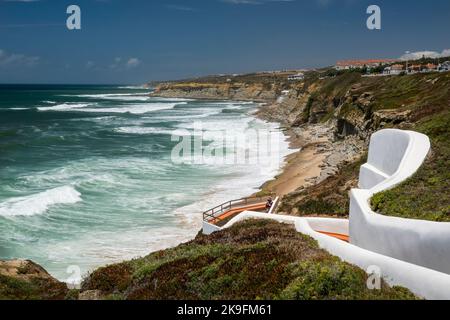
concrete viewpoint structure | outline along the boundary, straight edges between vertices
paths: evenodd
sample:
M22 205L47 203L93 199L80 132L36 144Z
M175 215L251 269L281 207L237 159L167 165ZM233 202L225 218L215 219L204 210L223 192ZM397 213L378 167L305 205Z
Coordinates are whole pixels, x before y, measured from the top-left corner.
M360 170L359 188L351 191L350 219L306 218L245 211L234 218L222 228L204 221L203 232L207 234L229 227L238 222L247 219L270 219L295 225L296 230L317 240L320 247L347 262L356 265L370 273L378 271L388 284L404 286L419 296L428 299L450 299L450 223L443 223L399 218L379 215L371 210L370 201L373 195L396 186L410 177L421 167L430 150L430 142L427 136L415 132L387 129L375 133L371 138L368 161ZM349 244L329 234L349 236Z

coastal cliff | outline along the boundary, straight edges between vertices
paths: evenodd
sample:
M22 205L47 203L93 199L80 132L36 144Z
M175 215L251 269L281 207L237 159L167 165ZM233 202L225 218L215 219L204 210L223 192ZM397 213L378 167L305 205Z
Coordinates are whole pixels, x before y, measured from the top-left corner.
M270 103L274 103L282 93L282 92L290 87L290 83L287 77L297 72L295 71L285 71L287 72L267 73L263 72L257 73L238 75L229 75L213 76L175 81L165 82L155 82L145 85L154 89L153 96L173 98L190 98L195 99L228 100L251 101Z
M448 126L438 124L448 117L450 106L450 73L430 73L410 75L366 77L357 72L342 72L330 76L329 68L305 73L304 81L288 81L285 73L264 73L233 77L229 76L211 77L185 81L157 84L154 95L168 97L250 100L265 102L258 112L258 116L267 120L281 123L296 147L302 147L301 151L290 157L283 173L273 181L263 185L263 193L274 192L284 196L279 210L284 214L342 216L348 216L348 191L357 185L359 166L364 163L370 135L383 128L413 129L428 135L433 139L433 156L439 157L440 169L432 168L430 159L422 169L429 181L438 180L438 184L427 186L428 198L433 199L433 190L447 194L446 174L441 171L448 162L448 151L441 141L448 133ZM383 199L376 197L378 209L389 208L381 211L387 214L413 217L417 215L411 206L407 213L401 211L389 198L387 193ZM450 221L450 210L439 200L440 205L427 206L425 216L433 220ZM293 169L306 162L311 163L312 159L319 159L313 168L301 171ZM398 191L407 199L409 192ZM420 182L416 181L415 190L419 189ZM445 201L450 200L444 195ZM433 177L437 172L439 177Z
M450 178L448 170L450 163L450 73L435 73L385 77L364 77L356 72L346 72L330 77L325 69L306 73L304 81L288 81L285 73L279 73L210 77L199 79L155 84L154 96L178 98L250 100L264 102L257 115L266 120L279 122L290 136L293 145L302 149L289 157L282 173L273 181L267 182L262 188L262 193L274 191L283 196L278 212L289 215L346 217L348 213L348 191L357 185L359 168L365 161L369 138L372 133L383 128L397 128L415 130L428 135L432 142L432 153L416 175L398 187L375 196L372 201L373 208L382 214L437 221L450 221ZM0 299L292 299L416 299L407 289L391 288L383 283L382 290L368 291L366 285L367 276L363 270L345 263L321 250L311 238L298 234L292 227L267 221L248 221L210 236L198 235L193 241L137 259L97 269L85 278L80 290L70 290L47 274L43 269L30 262L0 262Z
M206 83L178 83L176 84L162 84L157 87L154 93L155 96L175 98L209 99L212 100L224 100L263 101L275 101L280 91L273 85L267 86L261 83L252 84L238 83L226 83L222 84Z

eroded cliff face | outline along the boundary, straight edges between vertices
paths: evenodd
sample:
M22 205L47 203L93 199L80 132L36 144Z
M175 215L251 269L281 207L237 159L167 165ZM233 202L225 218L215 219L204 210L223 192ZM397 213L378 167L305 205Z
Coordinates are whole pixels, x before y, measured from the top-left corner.
M276 100L280 93L280 88L274 84L254 83L250 84L242 83L170 83L166 84L159 84L152 95L161 97L182 98L203 99L220 100L228 99L233 100L272 102Z
M279 102L262 108L259 114L269 119L281 122L292 127L315 124L332 124L336 139L342 139L349 136L354 136L367 141L372 133L383 128L400 127L411 122L416 122L422 118L440 111L448 106L450 95L450 73L443 73L421 74L403 77L363 77L356 73L349 73L333 78L318 78L307 83L293 85L289 88L289 92L280 98Z
M348 212L348 191L357 185L359 167L364 161L370 137L375 132L384 128L392 128L409 129L426 117L439 113L450 105L450 73L436 73L386 77L363 77L357 73L347 73L334 77L324 77L316 72L310 72L304 81L287 83L280 85L259 83L221 84L174 84L160 86L154 94L169 97L182 97L220 99L253 100L266 102L257 114L264 119L279 122L298 138L303 141L303 146L314 147L316 154L323 154L325 158L320 175L307 181L294 192L284 197L281 207L283 213L299 215L322 215L346 216Z
M285 197L280 208L283 213L298 215L307 215L346 216L348 212L348 193L350 189L357 186L359 168L365 161L369 140L373 133L384 128L394 128L423 131L419 124L447 111L450 105L450 73L434 73L409 76L364 78L347 75L342 76L339 81L328 79L318 81L307 90L301 89L289 93L293 96L278 106L267 107L266 111L275 119L279 116L300 132L312 129L317 126L323 130L327 128L328 141L320 145L317 152L327 154L320 176ZM289 114L285 117L277 108L282 108ZM433 147L438 148L436 142Z
M412 115L413 106L404 106L404 97L395 97L395 89L401 90L403 86L415 86L415 96L427 90L427 82L420 79L414 79L412 83L403 83L397 79L380 77L376 78L364 78L358 73L349 73L333 78L322 78L316 77L304 82L293 82L289 83L264 81L232 82L223 81L215 82L202 81L194 82L180 82L162 83L158 85L152 95L161 97L221 100L234 100L264 102L265 106L260 109L259 116L268 120L279 122L288 127L298 127L310 124L332 124L337 139L352 136L356 136L366 141L373 132L382 128L396 126L409 120ZM390 97L385 97L385 90L394 91ZM440 80L432 79L433 83Z

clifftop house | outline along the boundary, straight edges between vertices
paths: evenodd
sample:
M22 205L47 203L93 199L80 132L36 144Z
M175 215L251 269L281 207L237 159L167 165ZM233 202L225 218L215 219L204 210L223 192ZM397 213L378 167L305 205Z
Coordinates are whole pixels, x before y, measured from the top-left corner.
M305 77L303 73L299 73L297 74L288 76L288 80L291 81L299 81L304 80Z
M444 72L446 71L450 71L450 61L447 61L443 63L438 66L438 71Z
M437 71L438 67L437 65L431 63L427 63L429 64L426 64L422 70L422 71L427 72Z
M405 71L405 66L401 64L395 64L393 65L385 68L383 73L386 75L398 75Z

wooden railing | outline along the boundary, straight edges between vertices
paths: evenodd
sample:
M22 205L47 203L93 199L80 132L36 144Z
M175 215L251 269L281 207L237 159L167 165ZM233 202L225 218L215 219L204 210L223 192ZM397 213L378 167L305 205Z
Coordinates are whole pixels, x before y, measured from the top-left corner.
M274 196L272 195L268 196L258 197L257 196L238 199L229 201L215 207L204 212L203 213L203 221L210 222L208 221L214 220L219 217L226 212L234 208L239 207L243 207L252 204L266 202L270 198Z

